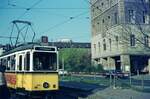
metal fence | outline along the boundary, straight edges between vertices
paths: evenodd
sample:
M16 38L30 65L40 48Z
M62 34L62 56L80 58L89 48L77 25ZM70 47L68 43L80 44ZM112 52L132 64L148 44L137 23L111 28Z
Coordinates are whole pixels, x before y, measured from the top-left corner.
M67 81L72 81L83 82L95 84L104 85L108 87L106 89L95 92L92 92L94 93L90 95L85 98L80 97L77 99L150 99L147 97L150 97L150 75L143 75L133 76L128 78L124 78L112 77L107 78L97 75L68 75L70 76L65 76L61 77L62 80ZM119 93L121 94L116 94ZM148 98L143 98L146 97ZM143 95L140 95L141 94Z

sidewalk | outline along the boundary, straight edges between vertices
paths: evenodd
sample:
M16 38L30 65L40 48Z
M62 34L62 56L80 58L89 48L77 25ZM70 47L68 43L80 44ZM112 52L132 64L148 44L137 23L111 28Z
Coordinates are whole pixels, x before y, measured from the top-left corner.
M103 90L97 92L87 98L83 98L85 99L150 99L150 93L144 93L140 92L130 89L121 89L119 88L115 89L108 87L110 88L107 88ZM78 98L81 99L82 99L82 98Z

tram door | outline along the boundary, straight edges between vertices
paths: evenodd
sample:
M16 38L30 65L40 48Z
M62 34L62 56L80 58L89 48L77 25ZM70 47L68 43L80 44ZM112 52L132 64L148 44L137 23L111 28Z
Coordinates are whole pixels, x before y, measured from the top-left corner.
M17 67L18 74L17 72L17 81L18 79L17 83L18 87L19 87L23 88L23 84L24 80L23 82L24 78L24 54L18 54L18 58Z

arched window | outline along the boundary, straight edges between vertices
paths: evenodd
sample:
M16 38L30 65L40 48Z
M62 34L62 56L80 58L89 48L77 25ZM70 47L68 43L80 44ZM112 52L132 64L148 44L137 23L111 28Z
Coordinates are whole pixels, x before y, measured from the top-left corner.
M111 49L112 41L110 37L109 42L110 50L111 52Z
M149 45L149 36L145 34L144 37L144 43L146 47Z
M106 51L106 40L104 38L103 43L103 50Z
M130 44L131 46L135 46L135 36L136 35L132 34L130 36Z

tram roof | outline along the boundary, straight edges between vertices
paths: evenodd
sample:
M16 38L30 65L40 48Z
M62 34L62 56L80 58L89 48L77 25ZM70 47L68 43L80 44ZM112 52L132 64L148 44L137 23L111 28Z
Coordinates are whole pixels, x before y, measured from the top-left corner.
M13 49L3 53L1 56L7 55L11 53L13 53L19 51L30 49L34 49L35 46L41 46L41 44L36 43L34 44L27 44L21 45Z

